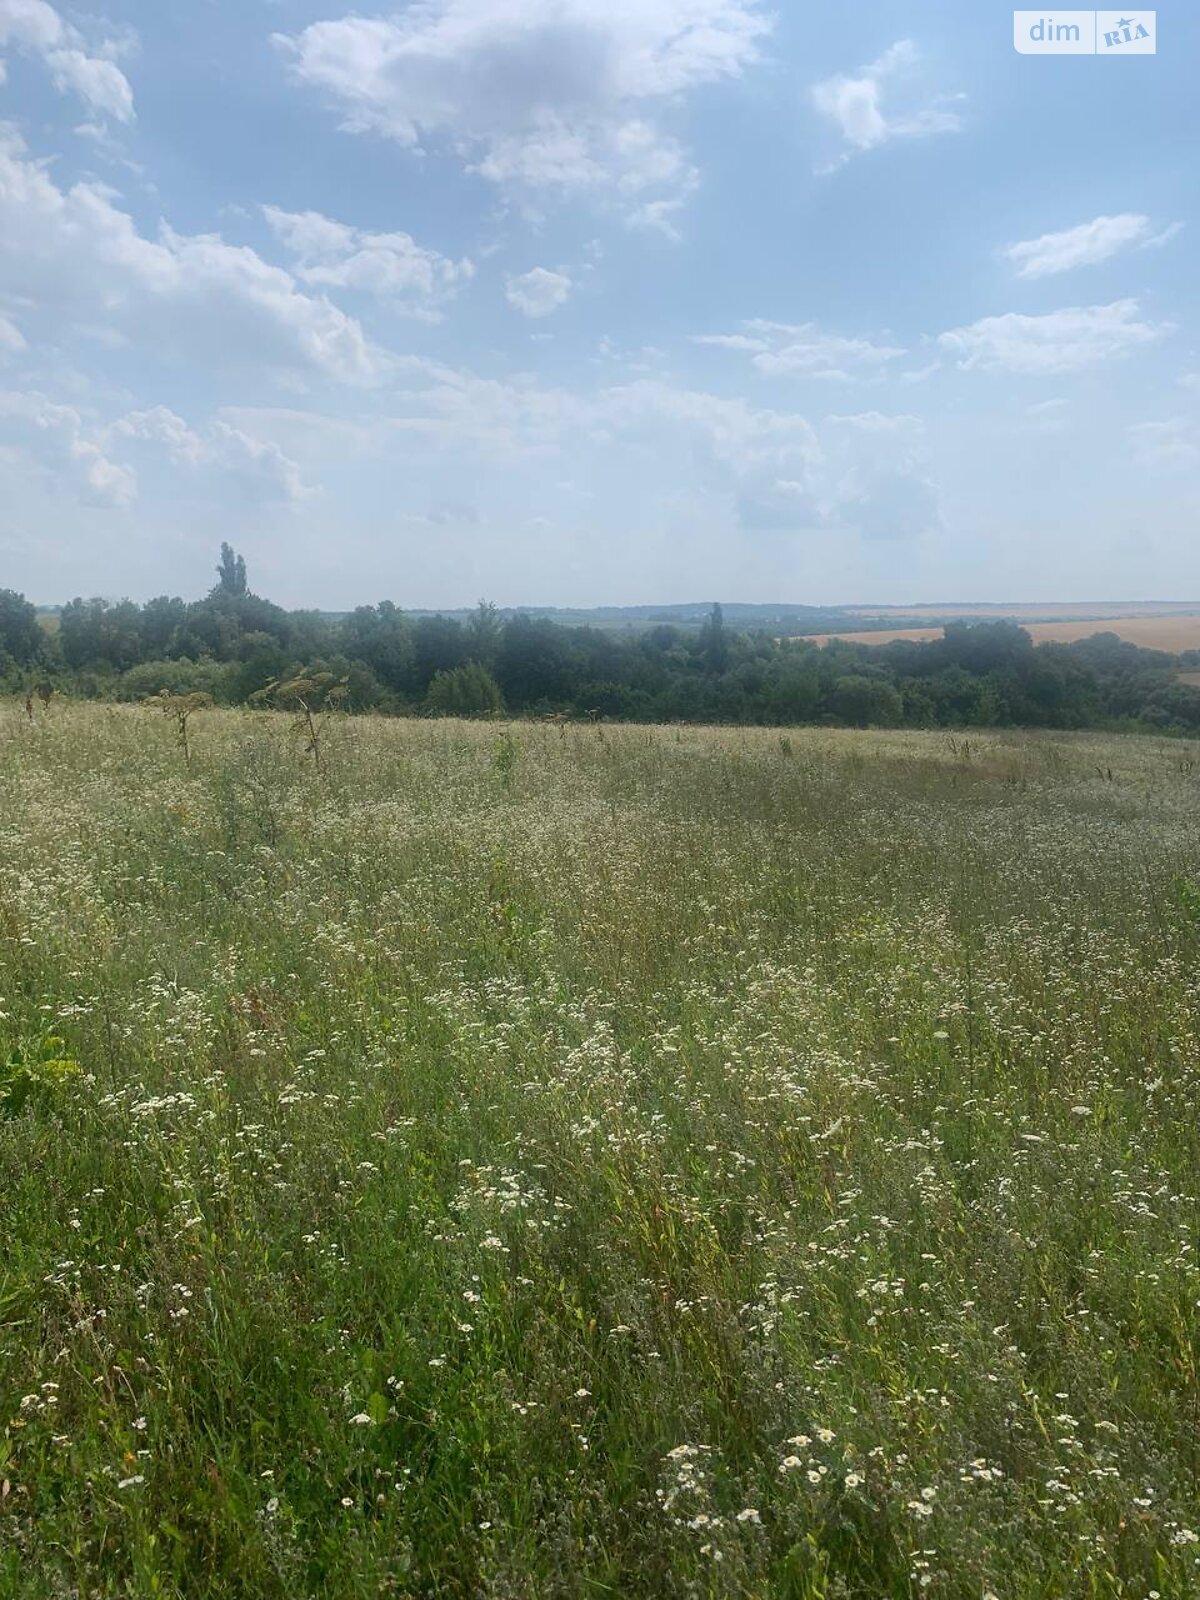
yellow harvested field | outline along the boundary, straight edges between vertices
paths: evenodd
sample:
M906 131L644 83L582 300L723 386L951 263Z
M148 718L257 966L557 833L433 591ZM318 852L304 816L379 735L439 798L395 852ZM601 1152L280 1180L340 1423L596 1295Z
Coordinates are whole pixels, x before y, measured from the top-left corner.
M1037 644L1048 641L1070 642L1090 637L1098 633L1111 632L1123 639L1143 647L1175 652L1200 648L1200 610L1193 614L1153 615L1095 618L1085 621L1021 622ZM850 632L818 637L813 641L824 645L835 638L851 642L879 646L898 641L926 641L942 637L942 625L887 630Z
M885 620L890 617L904 623L936 622L964 618L981 618L1036 621L1115 619L1200 614L1200 599L1173 602L1161 601L1139 602L1059 601L1033 603L919 604L908 607L850 606L846 609L856 617Z

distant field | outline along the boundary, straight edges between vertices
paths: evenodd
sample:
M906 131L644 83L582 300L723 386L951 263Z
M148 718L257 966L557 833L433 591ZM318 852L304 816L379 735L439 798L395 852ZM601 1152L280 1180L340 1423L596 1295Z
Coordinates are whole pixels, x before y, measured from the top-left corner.
M1040 621L1119 619L1195 614L1200 616L1200 600L1174 602L1082 602L943 604L904 606L848 606L844 608L854 616L873 619L895 618L899 622L939 621L970 617Z
M1103 632L1116 633L1120 638L1141 646L1174 652L1200 648L1200 612L1190 614L1129 615L1084 621L1021 622L1035 641L1073 642ZM938 625L890 630L871 630L838 633L820 637L817 642L824 644L835 638L855 643L877 646L899 641L926 641L942 637L942 625Z

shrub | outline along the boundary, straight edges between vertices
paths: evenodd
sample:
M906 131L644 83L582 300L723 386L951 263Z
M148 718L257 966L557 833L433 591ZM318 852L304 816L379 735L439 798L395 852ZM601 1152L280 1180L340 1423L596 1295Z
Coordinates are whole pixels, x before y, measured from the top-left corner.
M435 715L466 717L496 715L504 709L500 688L490 673L478 663L472 661L450 670L438 672L431 683L426 699L426 708Z
M121 674L116 686L116 698L123 701L139 701L165 692L173 697L207 693L216 703L235 703L237 667L236 663L222 663L206 658L194 660L185 657L177 660L161 660L142 663Z

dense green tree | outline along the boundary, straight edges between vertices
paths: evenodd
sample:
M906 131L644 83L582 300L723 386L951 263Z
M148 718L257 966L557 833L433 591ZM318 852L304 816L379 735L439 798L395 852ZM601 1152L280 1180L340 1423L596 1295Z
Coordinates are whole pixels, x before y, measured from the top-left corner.
M490 669L494 665L499 648L502 634L502 624L498 610L493 603L481 599L468 624L473 659Z
M1027 664L1034 647L1030 634L1014 622L1005 621L947 623L939 652L946 661L979 675L1022 667Z
M60 616L59 638L64 659L70 667L106 667L119 672L136 665L143 656L140 628L141 608L127 600L113 603L101 598L86 600L76 598L63 607Z
M548 621L519 614L506 622L497 656L496 675L506 702L512 709L528 709L562 701L570 697L572 644L566 630Z
M220 562L217 569L218 583L213 593L237 599L244 597L248 591L246 564L243 557L235 552L228 543L222 543L221 548Z
M338 631L339 647L346 655L364 662L392 693L404 693L413 686L415 662L414 630L405 615L389 600L375 606L358 607L341 621Z
M725 629L723 610L719 603L714 603L707 620L701 630L699 642L700 653L708 672L717 673L724 671L729 659L729 646Z
M38 620L36 608L23 595L9 589L0 589L0 653L9 657L20 666L30 665L42 655L46 636Z
M846 675L836 680L830 699L831 708L840 719L854 726L890 726L901 722L903 709L901 698L895 687L884 679L860 673Z
M151 600L142 607L139 627L143 654L156 658L168 658L176 653L175 646L187 623L188 605L182 598L162 596Z
M465 663L470 653L470 638L465 628L455 619L437 616L419 618L414 627L414 662L413 667L414 685L418 692L423 693L439 672L448 672Z
M817 714L820 702L820 679L815 667L802 659L785 659L777 664L766 680L763 693L764 707L772 721L783 723L795 723L813 720Z

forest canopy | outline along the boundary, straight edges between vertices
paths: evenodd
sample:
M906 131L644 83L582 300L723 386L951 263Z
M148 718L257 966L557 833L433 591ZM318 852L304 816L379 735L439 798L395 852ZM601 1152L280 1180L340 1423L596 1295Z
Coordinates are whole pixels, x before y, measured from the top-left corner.
M941 639L876 646L738 631L727 625L717 604L699 630L661 623L634 634L560 623L519 612L505 615L484 601L466 620L440 615L409 615L387 599L338 616L281 608L250 589L244 559L225 544L213 588L198 601L164 596L145 602L75 598L48 620L21 594L0 589L0 687L23 695L39 684L80 697L135 701L158 695L208 694L217 704L261 703L269 686L307 674L343 684L346 709L408 715L565 715L577 718L774 725L921 726L1141 727L1186 732L1200 731L1200 690L1181 679L1181 669L1200 667L1200 653L1179 656L1135 646L1106 631L1072 644L1034 643L1025 629L1006 621L947 623Z

